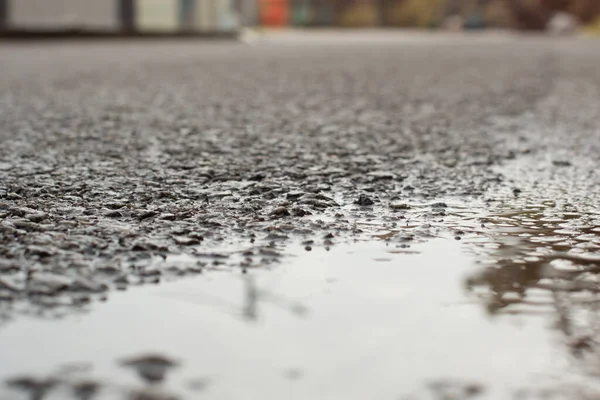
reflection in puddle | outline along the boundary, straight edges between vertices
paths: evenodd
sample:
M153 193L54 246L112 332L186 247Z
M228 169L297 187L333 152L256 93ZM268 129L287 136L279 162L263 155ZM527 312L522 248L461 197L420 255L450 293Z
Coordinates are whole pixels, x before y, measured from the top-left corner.
M478 383L457 381L453 380L437 380L428 383L425 390L426 394L422 393L418 395L408 396L401 398L401 400L468 400L478 398L485 393L485 387Z
M85 393L95 400L119 398L198 398L225 399L254 398L395 399L435 377L450 377L452 382L481 382L463 389L474 394L476 387L485 387L490 399L504 399L511 386L526 382L527 377L548 367L551 348L542 340L544 328L535 324L522 328L507 325L499 326L481 317L479 308L464 304L464 293L460 284L464 275L472 270L471 259L462 252L460 243L453 240L436 240L412 246L420 254L397 254L388 252L396 244L377 241L335 246L329 251L319 247L310 252L301 251L274 269L210 270L196 277L167 284L118 292L87 315L49 322L33 318L22 318L0 330L0 376L10 378L21 372L24 376L59 377L59 382L43 400L76 399L74 382L97 382L99 387L80 387L78 393ZM94 361L94 369L67 379L60 374L53 374L57 365L87 360ZM138 354L144 357L126 358L125 365L138 375L124 373L123 356ZM458 388L438 385L434 389L450 393ZM390 259L387 263L373 261L379 253Z
M24 375L20 377L10 378L5 381L7 387L13 390L12 395L21 394L23 399L29 400L62 399L89 400L100 398L109 399L117 398L131 400L177 400L177 396L164 389L161 384L166 380L167 372L173 368L179 366L179 363L167 357L159 355L144 355L121 361L119 364L124 367L133 368L137 373L142 382L142 387L129 386L103 382L85 375L91 371L83 371L65 368L60 368L49 376L41 378L28 375Z
M165 292L164 296L186 303L212 306L214 308L222 310L226 313L235 317L240 317L245 320L250 322L254 322L258 321L260 317L259 308L261 302L276 306L299 317L304 317L309 311L303 304L287 297L286 296L267 289L258 287L255 276L244 271L240 277L234 276L230 278L233 280L238 279L243 285L242 293L244 294L241 305L229 301L217 295L213 295L196 291L189 291Z
M126 367L133 368L138 373L139 377L147 383L152 384L162 382L165 378L166 374L172 369L178 366L179 362L163 356L157 355L148 355L124 360L120 363Z
M58 384L58 380L53 378L37 379L32 377L22 376L24 377L11 378L6 381L7 386L26 393L30 400L41 400Z
M491 232L483 242L476 243L480 262L488 265L484 270L468 279L467 286L483 299L491 313L514 312L532 310L526 305L553 305L555 296L559 294L598 291L597 280L600 269L600 232L596 231L600 223L600 215L589 214L582 215L571 212L557 213L549 213L544 206L527 208L521 212L502 213L483 219L484 224Z
M600 213L581 213L569 206L557 210L552 201L515 212L504 212L495 214L482 221L491 232L485 240L475 243L475 251L484 269L466 279L467 288L484 303L488 312L494 315L505 315L510 314L522 316L537 314L549 315L569 352L580 375L596 378L600 376ZM554 397L542 397L544 390L524 390L519 393L519 399L554 398L558 399L585 398L598 398L600 391L594 391L589 383L570 387L562 382L560 388L545 389ZM594 393L592 397L582 396L590 391Z

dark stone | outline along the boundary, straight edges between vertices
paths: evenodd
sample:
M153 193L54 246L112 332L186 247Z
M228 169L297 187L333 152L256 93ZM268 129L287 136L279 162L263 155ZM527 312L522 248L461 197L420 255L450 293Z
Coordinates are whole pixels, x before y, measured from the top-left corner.
M155 211L153 211L147 210L149 211L144 211L139 214L138 217L139 220L144 220L155 216L159 214Z
M554 160L553 163L554 166L563 167L567 167L572 166L572 163L570 161L564 160Z
M357 200L354 203L360 206L370 206L374 204L373 200L370 199L370 198L363 194L361 194Z

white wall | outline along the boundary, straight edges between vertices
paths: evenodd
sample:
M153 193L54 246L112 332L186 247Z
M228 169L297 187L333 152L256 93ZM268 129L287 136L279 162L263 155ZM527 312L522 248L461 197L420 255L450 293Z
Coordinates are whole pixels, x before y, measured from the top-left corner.
M196 13L196 28L200 30L230 30L238 26L237 17L233 12L233 0L196 0L196 5L195 9ZM247 1L254 1L252 0L244 0Z
M215 0L218 6L217 8L218 18L218 29L228 31L238 28L240 17L234 9L234 0Z
M26 29L51 29L82 28L108 30L120 29L120 22L118 16L117 0L10 0L8 22L11 27Z
M179 15L179 0L137 0L136 3L137 29L141 31L171 31L178 30L180 26Z
M196 28L202 30L211 30L216 29L218 23L216 19L216 8L213 0L196 0L195 10L196 14L195 19Z
M10 0L8 22L10 27L22 29L61 29L76 28L106 30L119 30L121 23L119 19L119 8L120 0ZM174 31L182 29L180 18L180 0L136 0L136 28L141 31ZM235 28L238 24L237 17L233 11L233 0L195 0L194 15L192 19L193 28L201 31L230 30ZM244 0L250 2L256 0Z

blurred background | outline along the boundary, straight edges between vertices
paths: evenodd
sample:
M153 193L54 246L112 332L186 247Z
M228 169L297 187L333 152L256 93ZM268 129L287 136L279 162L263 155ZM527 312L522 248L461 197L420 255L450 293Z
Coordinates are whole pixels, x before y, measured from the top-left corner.
M528 30L561 33L588 32L597 34L600 30L600 0L0 0L0 33L65 31L74 32L133 33L167 32L232 32L244 27L282 28L291 27L346 27L351 28L370 27L437 29L453 30L508 29Z

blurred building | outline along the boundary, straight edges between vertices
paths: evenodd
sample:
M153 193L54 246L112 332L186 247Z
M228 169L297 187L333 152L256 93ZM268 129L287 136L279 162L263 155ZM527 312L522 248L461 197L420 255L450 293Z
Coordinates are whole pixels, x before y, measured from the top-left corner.
M238 23L234 0L0 0L0 28L6 32L66 32L115 33L137 33L226 32L235 30Z
M290 24L297 26L331 26L337 24L336 6L336 2L331 0L320 1L318 0L291 0L290 5Z
M249 12L244 11L242 7L238 8L246 25L281 26L332 26L355 27L376 26L426 28L448 26L449 22L463 29L480 29L486 27L533 29L545 29L552 18L558 13L568 14L583 23L593 22L600 14L600 0L238 0Z
M579 22L585 24L590 23L597 19L600 14L600 0L504 0L514 17L516 25L523 29L544 29L553 18L558 14L567 14L571 16Z
M256 0L236 0L235 7L237 11L240 25L245 26L253 26L260 25L260 3Z
M543 29L556 25L568 16L578 23L600 25L600 0L0 0L0 30L14 32L77 31L88 32L129 33L226 32L235 31L239 26L304 27L336 26L341 27L366 27L373 26L418 28L477 29L488 27L530 29Z
M447 0L246 0L259 4L259 23L268 26L281 26L285 25L300 26L330 26L353 27L385 26L390 27L430 27L439 25L445 5Z

